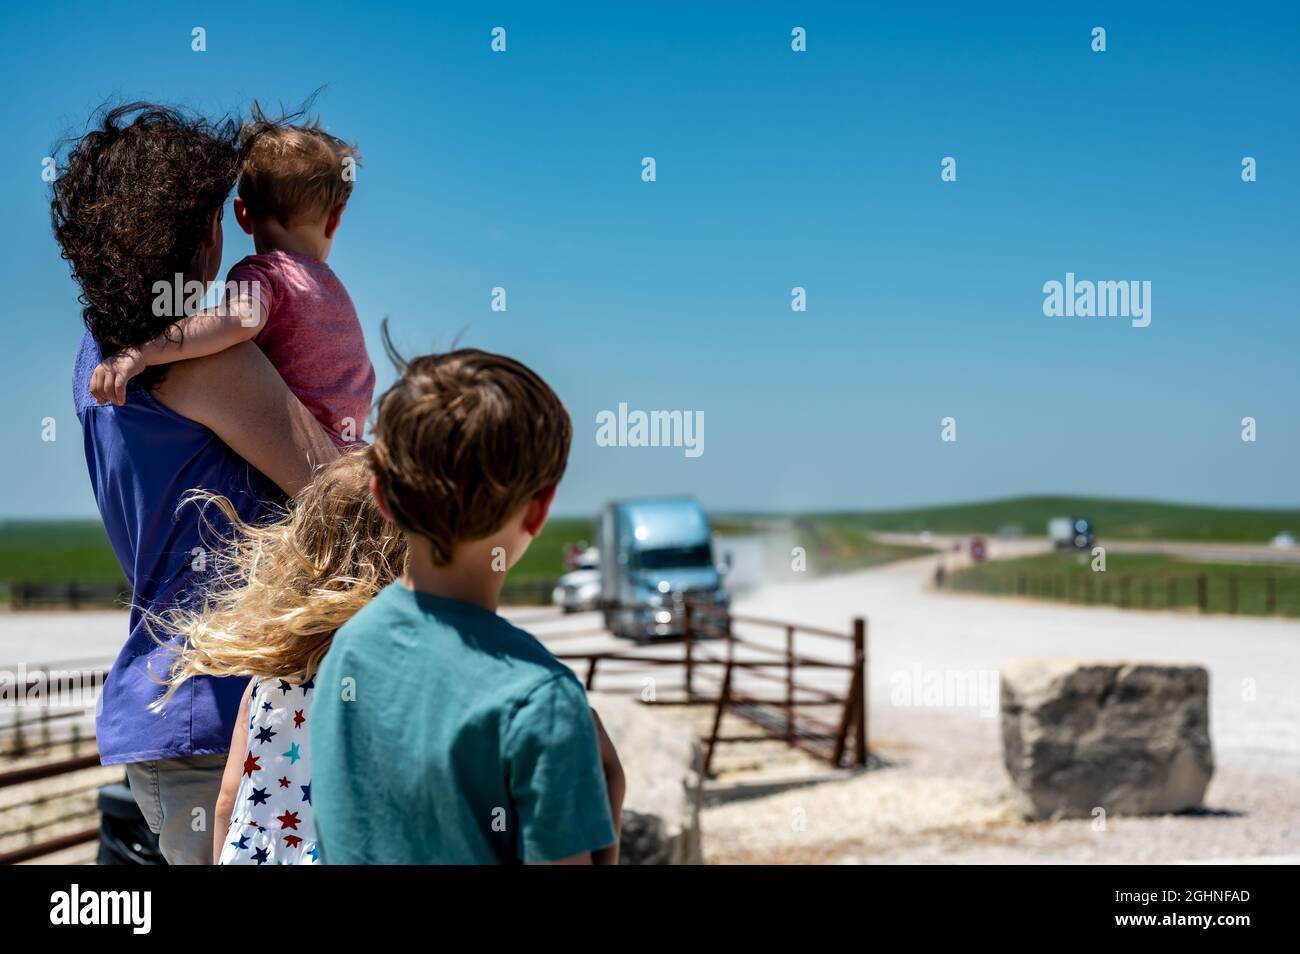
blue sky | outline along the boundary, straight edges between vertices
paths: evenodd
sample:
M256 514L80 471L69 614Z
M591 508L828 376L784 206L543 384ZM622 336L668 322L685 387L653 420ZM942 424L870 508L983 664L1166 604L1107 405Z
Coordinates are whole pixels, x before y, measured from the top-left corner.
M0 13L0 79L9 92L0 162L0 270L8 296L0 517L94 514L68 382L80 321L75 289L50 233L41 159L102 102L145 97L214 113L245 109L253 98L292 105L323 84L318 110L330 130L360 144L365 163L330 262L354 296L383 385L392 379L378 348L378 321L389 315L397 341L412 352L460 341L525 360L553 383L575 419L575 445L557 509L589 514L607 497L690 491L717 510L876 508L1050 491L1250 505L1300 505L1300 387L1297 312L1300 14L1294 4L1000 4L996 13L936 2L909 9L787 4L509 5L462 4L436 11L320 3L273 5L229 3L181 13L164 4L26 4ZM1082 278L1152 282L1152 323L1043 316L1042 284L1071 271ZM704 412L706 451L596 446L596 413L619 406ZM252 250L228 217L226 266ZM1242 156L1258 159L1258 182L1241 182ZM491 28L507 28L507 53L489 50ZM790 289L807 288L808 312L791 312ZM489 310L492 287L507 288L507 313ZM957 182L940 182L942 157L957 158ZM807 28L808 52L790 50L792 27ZM1092 27L1107 28L1107 52L1090 51ZM957 418L957 442L939 440L944 416ZM1240 440L1242 417L1258 420L1257 442ZM641 157L656 158L657 182L641 181ZM193 26L207 30L207 53L190 50ZM57 441L40 440L44 417L58 420Z

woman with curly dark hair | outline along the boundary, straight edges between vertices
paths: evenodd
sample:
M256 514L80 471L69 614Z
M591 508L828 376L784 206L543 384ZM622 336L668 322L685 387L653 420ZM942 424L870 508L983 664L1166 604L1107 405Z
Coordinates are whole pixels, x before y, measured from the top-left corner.
M144 626L145 618L199 602L227 528L181 501L193 489L218 494L229 500L243 523L262 522L309 482L316 466L337 456L332 443L252 341L204 358L155 367L133 380L122 405L97 405L89 393L89 378L102 359L166 334L177 316L157 305L159 283L210 283L221 269L222 210L236 178L242 153L237 122L213 121L152 104L135 103L100 113L88 133L72 143L53 188L52 217L56 237L81 291L85 332L76 359L72 386L91 482L106 529L133 590L129 636L105 684L96 731L103 763L125 763L132 788L170 863L209 863L213 812L244 679L194 678L159 711L151 711L172 654Z

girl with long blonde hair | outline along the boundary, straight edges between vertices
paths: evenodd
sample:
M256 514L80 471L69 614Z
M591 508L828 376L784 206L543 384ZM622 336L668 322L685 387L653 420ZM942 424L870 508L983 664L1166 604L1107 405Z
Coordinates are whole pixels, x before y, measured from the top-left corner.
M200 492L190 498L199 505L216 507L232 525L229 552L221 556L217 579L198 609L172 611L153 617L156 629L183 636L159 708L185 681L199 675L252 678L242 699L214 819L214 862L220 864L312 864L318 860L311 802L310 724L313 678L336 630L404 571L406 540L374 503L365 451L344 455L322 470L281 521L260 527L243 522L227 498Z

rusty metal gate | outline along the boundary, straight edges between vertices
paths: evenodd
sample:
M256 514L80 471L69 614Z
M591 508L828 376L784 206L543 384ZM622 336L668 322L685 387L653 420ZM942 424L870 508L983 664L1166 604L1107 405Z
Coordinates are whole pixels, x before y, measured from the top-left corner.
M574 666L589 690L597 689L597 673L633 676L649 672L677 672L681 684L669 683L670 695L655 694L654 705L713 705L713 727L706 742L705 773L710 771L718 744L781 740L835 766L867 767L869 755L867 720L867 630L864 618L854 618L848 633L766 618L735 614L716 607L685 603L683 635L672 641L599 652L555 652L556 657ZM849 658L837 659L803 650L800 636L843 648ZM729 712L747 721L756 731L740 735L722 735L723 719ZM781 633L778 642L760 640L756 632Z

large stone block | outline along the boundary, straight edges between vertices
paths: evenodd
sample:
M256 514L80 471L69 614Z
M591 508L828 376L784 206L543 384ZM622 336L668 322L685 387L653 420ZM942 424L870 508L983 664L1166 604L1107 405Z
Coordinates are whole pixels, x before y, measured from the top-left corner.
M1214 767L1208 724L1208 672L1201 666L1154 663L1034 659L1013 661L1003 669L1001 684L1001 723L1005 764L1018 791L1023 814L1034 819L1088 817L1099 807L1109 814L1162 814L1200 807Z
M596 709L620 757L627 780L620 851L622 864L694 864L703 863L699 819L703 786L701 743L692 728L683 720L627 696L590 692L590 704Z

